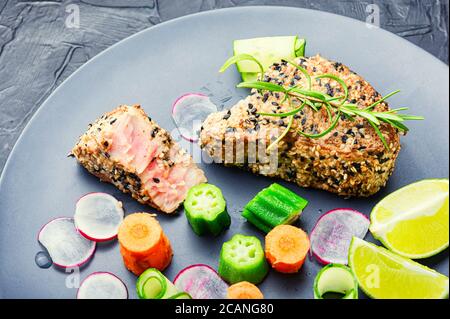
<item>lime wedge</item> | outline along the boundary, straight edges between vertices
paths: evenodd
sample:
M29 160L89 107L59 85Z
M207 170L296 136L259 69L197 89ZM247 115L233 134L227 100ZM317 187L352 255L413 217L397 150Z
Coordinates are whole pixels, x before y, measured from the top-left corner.
M429 179L417 182L404 187L387 196L374 207L370 217L371 221L370 230L374 237L381 241L387 248L400 255L414 259L425 258L437 254L449 246L449 181L445 179Z
M374 245L356 237L353 237L350 247L349 254L349 265L356 278L362 290L369 296L373 298L386 299L430 299L447 298L449 293L449 281L447 277L414 261L395 254L382 247Z

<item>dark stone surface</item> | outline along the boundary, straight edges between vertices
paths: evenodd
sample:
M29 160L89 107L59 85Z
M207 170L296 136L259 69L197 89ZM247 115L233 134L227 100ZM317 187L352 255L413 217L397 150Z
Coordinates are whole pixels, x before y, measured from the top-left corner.
M418 45L448 64L448 24L449 4L448 0L409 0L389 1L385 0L363 1L337 0L197 0L110 0L34 1L0 0L0 172L17 138L31 116L52 91L74 71L95 55L117 42L139 31L151 26L180 16L197 12L227 7L253 5L275 5L301 7L327 11L355 18L364 21L368 15L366 8L368 4L374 3L379 5L381 27L393 32ZM76 4L80 12L80 21L79 28L67 28L66 21L70 16L70 4Z

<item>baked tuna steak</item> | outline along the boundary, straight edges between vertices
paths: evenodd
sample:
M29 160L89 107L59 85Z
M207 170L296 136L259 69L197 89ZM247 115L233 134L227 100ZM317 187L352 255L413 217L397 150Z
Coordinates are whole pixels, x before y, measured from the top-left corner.
M87 170L104 181L111 183L143 204L147 204L165 213L173 213L184 200L187 192L191 187L207 181L203 171L196 166L189 154L173 141L169 133L160 127L146 115L139 105L132 106L122 105L98 119L92 124L73 149L72 153Z
M321 108L317 113L308 106L295 115L292 128L275 149L276 168L271 167L272 161L265 156L260 156L262 145L266 147L287 128L288 118L262 116L257 113L281 113L289 111L289 104L280 93L251 91L251 95L240 101L229 110L210 114L203 124L200 136L201 147L217 162L248 169L254 173L275 177L294 182L303 187L311 187L326 190L346 197L357 196L370 196L384 186L392 172L400 149L399 132L388 124L382 122L380 129L390 148L385 147L370 124L362 118L356 116L353 122L343 115L334 129L325 136L315 139L305 137L297 133L298 129L309 134L318 134L330 126L325 108ZM299 58L295 61L309 72L312 77L324 74L332 74L339 77L347 84L349 91L348 102L358 104L359 109L366 107L383 97L366 81L341 63L330 61L318 55L310 58ZM265 75L263 80L287 87L294 86L307 87L306 77L296 68L285 62L272 64ZM325 78L313 79L312 89L333 96L343 95L338 82ZM381 112L389 109L387 103L383 102L374 107L374 111Z

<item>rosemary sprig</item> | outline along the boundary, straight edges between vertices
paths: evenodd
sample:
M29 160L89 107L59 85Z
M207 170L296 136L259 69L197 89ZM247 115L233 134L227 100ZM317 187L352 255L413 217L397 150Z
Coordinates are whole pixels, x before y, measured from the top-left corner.
M401 91L397 90L392 92L370 105L361 110L356 103L347 103L349 92L347 85L341 78L331 74L324 74L317 76L311 76L305 69L298 65L294 61L287 59L282 60L292 65L302 72L305 76L308 84L308 88L293 86L287 87L269 82L257 81L242 82L237 85L238 88L243 88L256 89L261 92L262 91L279 92L285 95L284 100L288 99L291 110L284 113L257 113L264 116L282 117L289 117L288 125L281 135L274 142L269 145L268 150L281 141L287 134L291 128L293 123L294 115L301 111L305 106L309 106L314 112L318 112L323 106L325 108L330 124L324 131L316 134L310 134L298 130L298 134L310 138L319 138L324 136L331 132L336 126L342 114L350 120L355 120L355 117L360 117L364 119L371 125L387 150L389 146L380 129L382 122L390 125L401 132L406 132L410 129L403 123L408 120L423 120L425 117L398 113L409 109L404 107L381 112L374 111L375 107ZM312 89L312 79L320 79L326 78L331 81L335 81L342 87L343 95L334 97ZM264 73L262 65L253 57L247 54L243 54L231 58L221 67L221 73L230 66L235 63L242 60L249 60L253 61L259 65L261 72L261 79ZM292 109L292 98L294 97L301 102L300 106Z

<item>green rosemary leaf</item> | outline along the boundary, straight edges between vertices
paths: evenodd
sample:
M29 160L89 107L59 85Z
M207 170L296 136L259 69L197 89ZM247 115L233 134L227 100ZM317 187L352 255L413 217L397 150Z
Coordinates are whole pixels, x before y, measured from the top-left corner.
M418 116L402 114L397 114L404 120L423 120L426 119L422 116Z
M368 122L374 129L376 133L380 139L387 150L391 150L390 149L389 145L388 145L386 140L378 127L375 123L369 120L368 121Z
M405 125L403 123L386 119L383 119L383 121L389 124L395 128L403 132L405 132L409 131L409 128Z
M311 90L312 86L312 81L311 77L307 71L307 70L302 67L299 65L294 61L290 59L285 58L284 60L290 64L295 67L300 71L301 71L306 78L308 83L308 90Z
M290 111L283 113L256 113L264 116L281 117L285 117L294 115L302 110L306 104L306 102L304 101L301 106Z
M309 90L305 90L297 87L293 87L289 89L289 93L293 92L304 96L314 98L319 100L323 102L326 102L327 98L323 93L315 91Z
M394 95L400 92L400 90L396 90L396 91L390 93L381 99L377 101L371 105L365 108L365 110L370 110L372 109L377 105L383 102Z
M316 112L318 112L318 110L314 103L313 103L309 100L305 99L304 102L309 106Z
M268 82L256 81L252 81L250 82L242 82L237 85L238 88L249 88L261 90L265 90L275 92L280 92L285 93L287 90L283 87L279 85Z
M402 107L402 108L391 109L391 110L385 112L388 113L396 113L402 111L408 110L410 108L406 107Z
M267 147L267 151L269 151L276 145L287 135L291 128L293 123L293 117L292 115L289 119L288 125L281 135L273 142Z
M360 110L354 110L353 112L357 115L358 115L366 119L371 122L372 122L376 125L379 125L380 123L378 119L371 113L366 111Z
M374 112L372 113L376 118L381 119L386 119L401 122L405 120L399 115L390 113L380 112Z
M222 66L219 71L221 73L223 73L226 69L232 65L237 63L241 61L248 60L255 62L258 66L260 70L262 76L263 73L264 75L264 69L261 63L255 58L251 55L247 54L238 54L240 55L236 55L228 59Z
M340 111L338 110L334 119L332 114L330 105L326 103L323 105L325 105L330 122L330 126L325 130L320 133L316 134L311 134L305 133L301 131L298 131L299 134L309 138L319 138L324 136L331 132L336 126L339 120L340 116Z
M341 105L343 105L347 100L349 92L348 93L348 88L345 82L340 78L331 74L325 74L317 76L316 75L316 79L318 79L327 78L335 81L338 82L343 89L344 91L344 96L342 96Z

